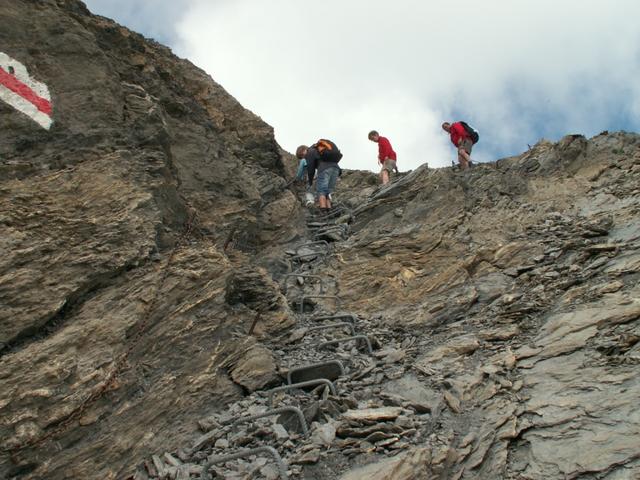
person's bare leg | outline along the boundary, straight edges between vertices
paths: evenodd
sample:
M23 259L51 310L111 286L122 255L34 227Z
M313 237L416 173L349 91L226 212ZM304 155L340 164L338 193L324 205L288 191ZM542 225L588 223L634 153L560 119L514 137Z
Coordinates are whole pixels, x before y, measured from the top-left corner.
M327 204L328 202L327 197L324 195L319 195L319 206L321 209L325 209L328 208Z
M389 172L385 169L381 171L382 184L384 185L388 183L389 181Z
M463 170L469 168L469 165L471 161L470 155L462 148L458 148L458 160L461 166L462 171Z

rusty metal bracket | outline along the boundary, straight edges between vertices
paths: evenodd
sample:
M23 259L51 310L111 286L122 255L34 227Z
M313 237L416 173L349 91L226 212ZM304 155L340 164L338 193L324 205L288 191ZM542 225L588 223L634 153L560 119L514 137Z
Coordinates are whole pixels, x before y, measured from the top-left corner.
M307 365L289 370L287 376L287 382L290 386L292 383L292 376L293 374L301 371L333 365L338 367L340 371L340 375L343 376L347 374L341 361L337 360L328 361L314 364Z
M347 327L350 331L351 335L355 335L355 328L353 323L349 322L342 322L328 325L324 325L308 328L307 333L315 331L327 330L329 329Z
M258 312L252 323L252 324L247 335L252 335L255 328L257 324L261 317L261 313L259 312Z
M235 425L248 422L262 418L270 416L276 415L287 412L292 412L296 414L298 418L302 430L305 437L308 433L308 429L305 417L301 410L298 407L287 406L269 410L263 413L235 419L222 423L227 424Z
M298 277L311 279L312 278L318 279L320 284L320 293L324 293L325 290L324 281L322 277L318 275L308 274L303 274L289 273L284 275L283 288L285 296L288 290L288 279L291 278L298 278Z
M275 394L282 391L286 391L306 387L320 385L324 384L324 385L328 386L331 392L334 396L338 393L334 384L334 383L327 379L323 378L317 379L301 382L278 387L271 389L268 393L268 404L271 408L273 405L273 398Z
M355 325L358 321L357 317L353 314L345 313L347 314L341 314L329 315L310 317L310 320L314 321L333 320L343 319L348 320Z
M346 337L342 339L334 340L323 342L317 345L319 349L321 349L328 346L335 345L349 341L354 340L358 341L359 340L365 340L369 354L373 354L373 351L370 340L364 335L354 335L356 336Z
M342 305L341 304L341 299L338 297L334 295L302 295L300 299L300 314L304 314L304 300L313 298L318 299L333 299L335 302L336 309L337 308Z
M203 468L201 476L201 480L212 480L208 473L208 469L213 465L245 457L257 455L262 453L266 453L272 456L277 466L280 478L285 480L289 478L287 473L287 469L279 453L272 447L265 446L246 450L230 454L213 457L207 461Z

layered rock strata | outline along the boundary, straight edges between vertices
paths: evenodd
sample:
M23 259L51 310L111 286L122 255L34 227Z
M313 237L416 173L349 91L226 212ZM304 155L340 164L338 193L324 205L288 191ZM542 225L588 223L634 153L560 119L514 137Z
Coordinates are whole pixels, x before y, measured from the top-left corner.
M5 2L0 9L2 51L23 65L34 79L46 84L51 95L53 125L47 130L7 104L0 103L3 136L0 140L0 304L0 478L117 478L130 460L187 436L192 430L190 418L207 409L241 397L247 385L237 374L245 357L252 358L257 348L232 335L235 329L247 329L257 313L262 315L259 332L277 331L288 323L286 302L274 303L266 309L240 298L228 304L225 300L228 276L248 269L263 277L273 248L295 236L299 206L290 190L283 189L286 165L271 128L242 106L202 71L165 48L106 19L91 15L80 1ZM236 368L222 354L234 351Z

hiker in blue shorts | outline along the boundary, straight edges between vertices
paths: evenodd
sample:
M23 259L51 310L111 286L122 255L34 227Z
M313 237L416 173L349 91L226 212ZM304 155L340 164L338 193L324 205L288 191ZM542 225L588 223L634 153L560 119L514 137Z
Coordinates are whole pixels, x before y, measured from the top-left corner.
M331 140L321 139L315 144L309 147L305 145L300 145L296 151L296 157L301 160L305 159L307 169L308 183L311 187L317 170L316 190L318 195L319 206L321 210L327 210L331 208L331 200L330 195L334 190L337 179L341 172L338 162L343 157L336 145Z

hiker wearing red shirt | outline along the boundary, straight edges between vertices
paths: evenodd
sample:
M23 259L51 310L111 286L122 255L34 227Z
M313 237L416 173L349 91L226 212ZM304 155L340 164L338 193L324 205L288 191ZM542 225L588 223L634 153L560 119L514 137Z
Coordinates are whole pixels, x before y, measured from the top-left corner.
M441 128L450 134L451 141L458 150L458 160L462 170L469 168L471 161L470 155L472 150L473 143L474 143L469 132L465 128L461 122L456 122L452 124L448 122L444 122Z
M396 154L387 138L379 135L377 131L373 130L368 135L368 139L378 144L379 153L378 157L378 161L382 168L380 172L381 183L384 185L388 183L392 171L398 172L396 164L397 158Z

